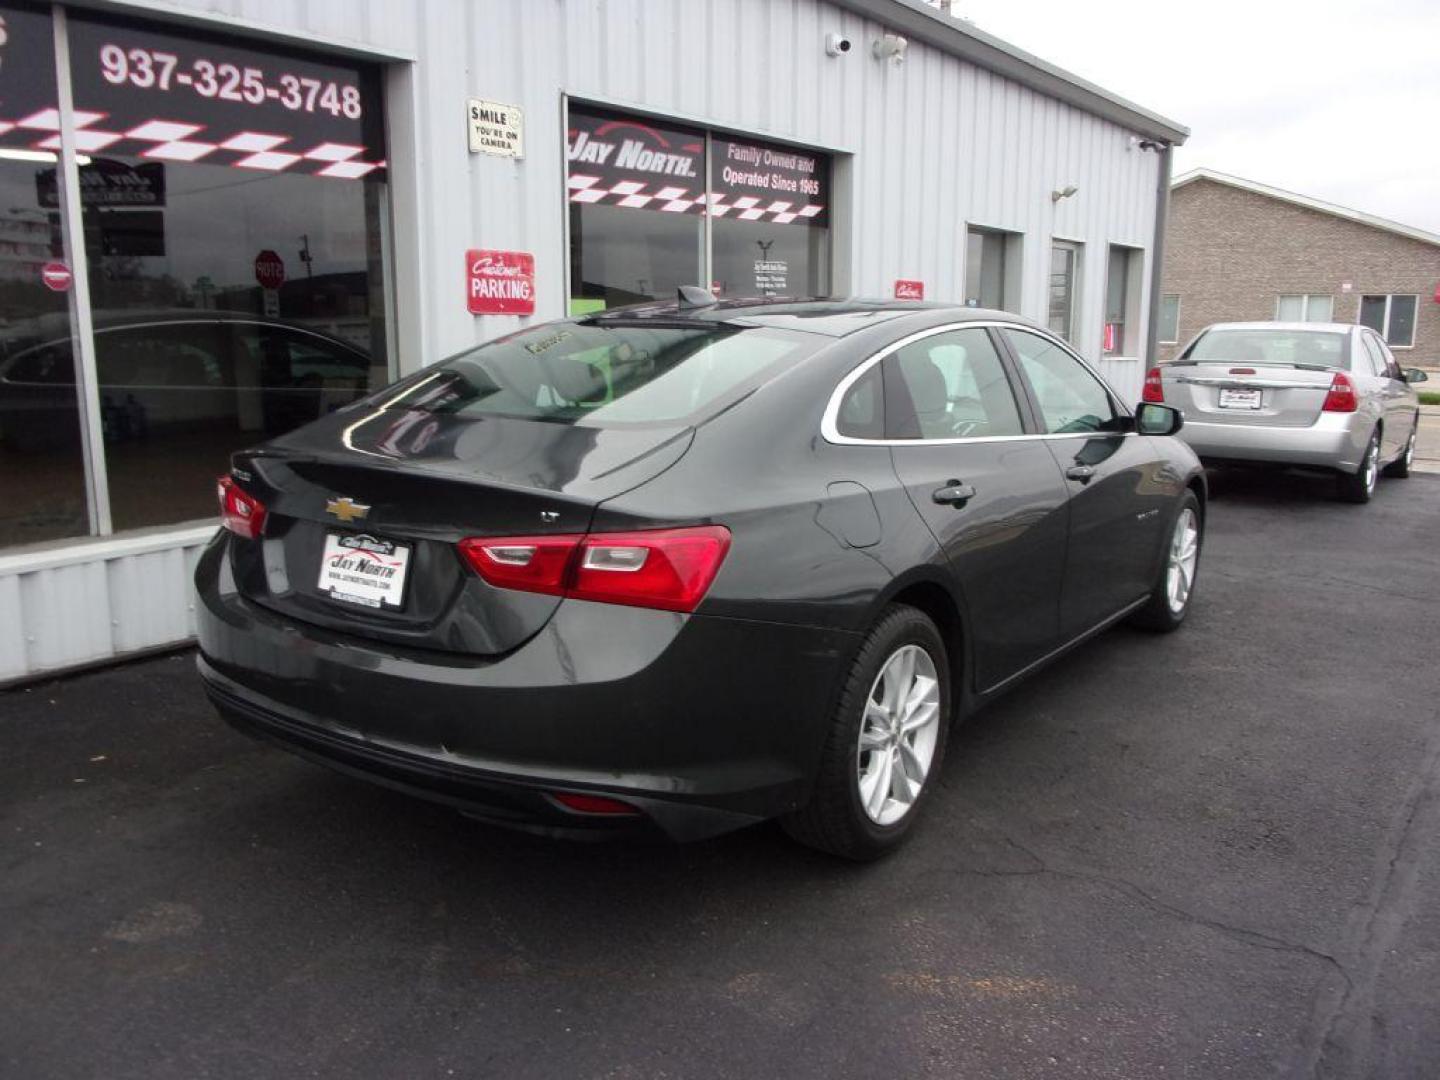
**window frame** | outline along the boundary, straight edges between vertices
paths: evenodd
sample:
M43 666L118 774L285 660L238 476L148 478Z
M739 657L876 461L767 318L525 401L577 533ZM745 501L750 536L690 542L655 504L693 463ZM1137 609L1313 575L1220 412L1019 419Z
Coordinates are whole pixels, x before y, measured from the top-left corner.
M1370 328L1390 350L1403 349L1409 350L1415 347L1416 328L1420 318L1420 297L1418 293L1367 293L1361 292L1357 301L1355 325ZM1405 344L1391 343L1389 338L1393 300L1398 297L1411 299L1413 303L1413 309L1409 342ZM1365 299L1383 297L1385 301L1382 328L1374 328L1360 321Z
M916 331L884 346L858 362L833 386L821 422L821 434L826 442L837 445L906 447L944 445L962 445L1033 440L1065 440L1132 436L1135 431L1048 433L1038 411L1028 382L1003 331L1009 329L1032 333L1053 343L1074 359L1104 387L1111 399L1117 417L1133 417L1133 411L1103 376L1070 345L1048 330L1016 321L987 319L950 322ZM890 354L916 341L953 330L978 327L988 329L1004 366L1019 408L1026 433L1018 435L914 439L871 438L845 435L838 430L837 420L840 407L850 388Z

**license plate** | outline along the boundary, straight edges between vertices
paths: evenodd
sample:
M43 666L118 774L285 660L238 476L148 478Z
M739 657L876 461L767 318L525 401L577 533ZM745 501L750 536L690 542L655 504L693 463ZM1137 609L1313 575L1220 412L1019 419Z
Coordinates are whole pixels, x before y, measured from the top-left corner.
M1222 388L1219 392L1219 404L1221 408L1257 410L1262 406L1262 393L1260 389L1238 388Z
M403 603L403 593L410 555L410 547L364 534L327 533L321 563L318 588L336 600L378 609L399 609Z

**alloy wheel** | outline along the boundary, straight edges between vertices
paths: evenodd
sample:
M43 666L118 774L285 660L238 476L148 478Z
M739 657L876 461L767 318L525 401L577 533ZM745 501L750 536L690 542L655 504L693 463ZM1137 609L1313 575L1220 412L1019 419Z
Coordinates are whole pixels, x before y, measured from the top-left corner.
M1379 434L1373 436L1368 446L1365 458L1362 464L1363 477L1366 494L1373 494L1377 484L1378 478Z
M907 815L920 795L934 758L940 722L940 686L933 657L918 644L905 644L893 652L881 668L866 699L857 752L857 785L861 804L870 820L881 826L894 825Z
M1199 543L1199 529L1197 515L1191 507L1185 507L1177 520L1168 553L1167 580L1167 598L1171 612L1177 616L1184 611L1192 589L1198 559Z

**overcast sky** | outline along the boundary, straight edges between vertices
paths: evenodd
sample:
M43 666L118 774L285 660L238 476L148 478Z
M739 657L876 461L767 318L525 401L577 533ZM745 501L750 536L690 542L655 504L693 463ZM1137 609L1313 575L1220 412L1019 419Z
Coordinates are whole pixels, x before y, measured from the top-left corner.
M956 6L982 29L1192 129L1191 139L1175 152L1176 173L1205 166L1440 233L1440 0L1211 0L1202 4L1139 0L962 0Z

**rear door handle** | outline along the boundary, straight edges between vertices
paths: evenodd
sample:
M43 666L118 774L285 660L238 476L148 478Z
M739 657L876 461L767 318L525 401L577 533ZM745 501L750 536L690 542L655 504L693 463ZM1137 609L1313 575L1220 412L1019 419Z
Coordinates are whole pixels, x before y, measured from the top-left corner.
M944 486L935 490L932 494L933 501L938 504L948 504L958 508L962 507L965 503L977 494L975 487L957 480L948 480Z
M1075 465L1068 468L1065 474L1067 478L1078 481L1082 483L1088 483L1094 476L1096 471L1093 466L1085 465Z

